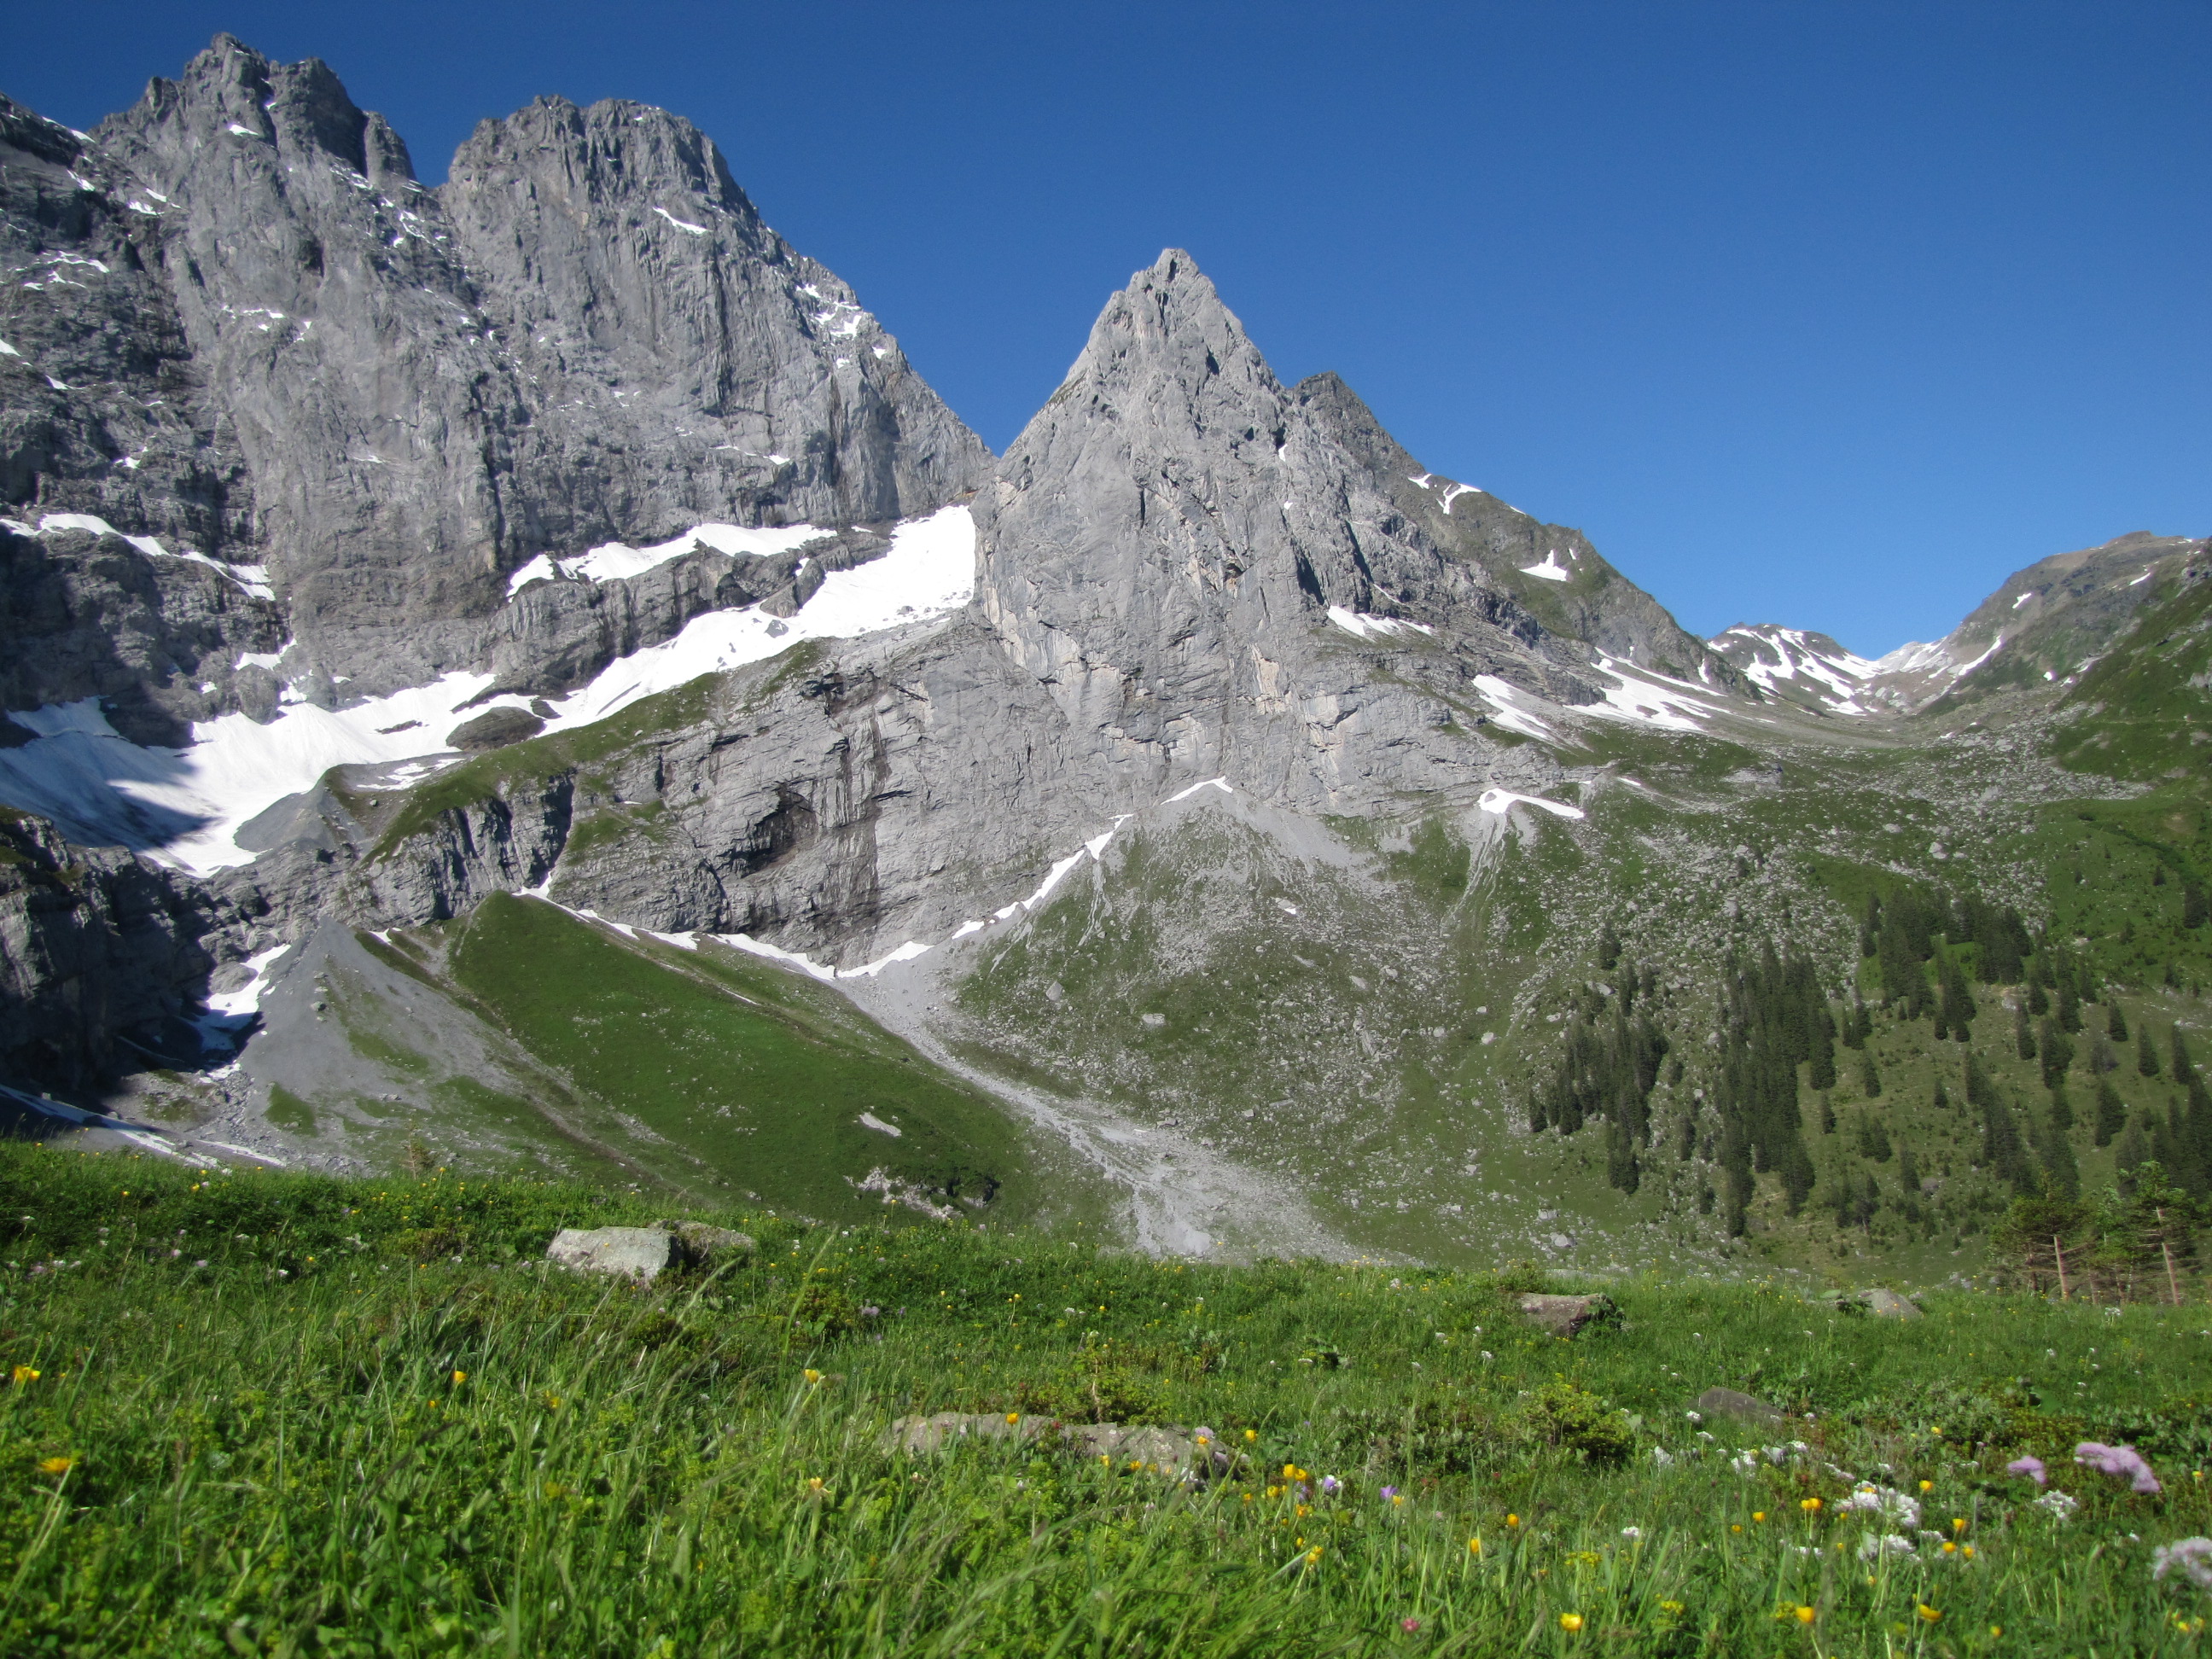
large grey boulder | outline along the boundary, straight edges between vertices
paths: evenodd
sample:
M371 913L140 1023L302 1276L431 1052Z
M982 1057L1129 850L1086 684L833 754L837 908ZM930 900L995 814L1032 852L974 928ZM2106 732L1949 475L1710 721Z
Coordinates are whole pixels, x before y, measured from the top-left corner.
M1621 1322L1617 1305L1604 1294L1578 1295L1528 1294L1521 1297L1517 1307L1522 1316L1554 1336L1568 1340L1593 1325L1602 1328Z
M546 1259L572 1270L649 1281L670 1269L706 1264L729 1253L751 1251L754 1242L741 1233L697 1223L662 1223L645 1227L607 1227L590 1230L562 1229L547 1246Z

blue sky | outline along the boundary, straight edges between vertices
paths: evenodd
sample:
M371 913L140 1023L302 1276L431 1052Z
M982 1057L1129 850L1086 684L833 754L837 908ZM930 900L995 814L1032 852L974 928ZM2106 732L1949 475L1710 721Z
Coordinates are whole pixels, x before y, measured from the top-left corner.
M716 139L771 224L852 283L943 396L999 449L1058 383L1105 296L1167 245L1190 248L1285 379L1337 369L1425 465L1588 533L1616 563L1701 633L1755 619L1826 629L1866 653L1944 632L2014 568L2132 530L2212 533L2212 6L2191 3L1768 0L1762 3L1264 4L465 4L383 0L373 6L87 1L14 13L0 91L86 127L227 29L275 58L324 57L362 104L388 114L432 180L474 123L545 93L635 98L686 113Z

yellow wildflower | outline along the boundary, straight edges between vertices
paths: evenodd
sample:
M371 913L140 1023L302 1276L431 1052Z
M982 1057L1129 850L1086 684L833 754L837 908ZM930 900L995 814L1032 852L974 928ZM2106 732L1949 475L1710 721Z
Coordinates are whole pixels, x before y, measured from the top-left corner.
M1019 1413L1010 1412L1005 1414L1005 1422L1009 1425L1017 1425L1019 1420Z
M1766 1517L1765 1511L1754 1511L1752 1517L1754 1522L1763 1522Z
M464 1370L456 1369L452 1373L452 1382L456 1386L461 1385L466 1382L469 1374Z
M1505 1520L1505 1523L1509 1528L1517 1528L1521 1523L1517 1514L1509 1513Z
M40 1370L27 1364L19 1364L14 1367L12 1374L13 1383L17 1386L25 1386L40 1379L42 1374Z
M819 1477L812 1477L808 1479L805 1484L807 1492L811 1494L821 1494L824 1490L824 1480Z
M1954 1534L1963 1533L1966 1528L1968 1521L1964 1517L1954 1517L1952 1523Z
M1578 1632L1583 1627L1584 1622L1582 1614L1572 1613L1564 1613L1559 1617L1559 1624L1562 1630L1571 1633Z
M1248 1428L1244 1432L1244 1438L1247 1443L1255 1442L1257 1438L1256 1431Z
M1940 1611L1924 1603L1916 1603L1916 1609L1917 1616L1923 1622L1932 1625L1940 1621L1942 1615Z
M1322 1547L1316 1546L1310 1550L1305 1558L1306 1564L1309 1567L1318 1565L1322 1558Z
M64 1456L56 1456L43 1460L38 1466L42 1472L49 1475L59 1476L67 1473L72 1466L73 1460Z
M1932 1491L1934 1483L1929 1480L1923 1480L1919 1483L1919 1490L1924 1493Z
M1808 1513L1815 1512L1821 1509L1823 1501L1818 1496L1801 1500L1800 1510Z
M1471 1555L1480 1556L1483 1547L1481 1538L1475 1536L1468 1540L1468 1547Z
M1811 1606L1801 1604L1795 1608L1795 1616L1800 1624L1809 1625L1814 1622L1816 1615L1815 1609Z
M823 1379L823 1374L814 1368L806 1368L802 1372L805 1381L810 1384L818 1384Z
M1662 1600L1659 1604L1661 1610L1670 1616L1680 1614L1685 1609L1685 1604L1676 1601Z

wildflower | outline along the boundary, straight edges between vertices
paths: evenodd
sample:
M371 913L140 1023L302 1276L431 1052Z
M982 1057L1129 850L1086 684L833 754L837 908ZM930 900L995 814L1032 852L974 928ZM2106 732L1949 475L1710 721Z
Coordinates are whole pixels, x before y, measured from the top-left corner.
M1564 1613L1559 1617L1559 1624L1562 1630L1571 1633L1578 1632L1583 1627L1584 1622L1582 1614L1572 1613Z
M2006 1465L2006 1473L2019 1476L2027 1476L2039 1486L2045 1486L2046 1480L2046 1467L2043 1461L2032 1455L2026 1455Z
M805 1368L802 1374L805 1381L810 1384L818 1384L823 1379L823 1374L814 1368Z
M561 1396L548 1393L541 1396L543 1405L548 1411L557 1411L562 1407L563 1401Z
M1933 1480L1923 1479L1919 1483L1919 1489L1923 1494L1931 1492L1933 1487Z
M1320 1487L1322 1492L1332 1495L1340 1491L1340 1482L1332 1475L1324 1475L1320 1481Z
M2131 1446L2107 1446L2100 1443L2086 1442L2076 1445L2075 1461L2109 1475L2130 1477L2133 1491L2144 1494L2157 1494L2163 1489L2148 1463Z
M1018 1424L1019 1420L1019 1413L1011 1412L1005 1414L1005 1422L1010 1425ZM1204 1440L1204 1436L1200 1437L1202 1444Z
M1924 1603L1916 1603L1917 1616L1924 1623L1931 1625L1939 1622L1942 1615L1940 1611Z
M1415 1632L1421 1627L1418 1618L1407 1617L1401 1620L1401 1630L1408 1633Z
M1766 1519L1765 1511L1754 1511L1752 1517L1754 1522L1762 1522Z
M1741 1534L1743 1529L1741 1523L1732 1523L1730 1529L1733 1534Z
M2153 1558L2153 1577L2162 1581L2170 1571L2178 1571L2202 1589L2212 1590L2212 1539L2199 1536L2185 1539L2155 1549Z
M1307 1566L1311 1567L1318 1565L1323 1553L1322 1547L1318 1545L1309 1550L1304 1559Z
M1857 1553L1861 1561L1872 1561L1881 1558L1891 1556L1917 1557L1917 1553L1911 1540L1896 1533L1869 1534L1862 1540Z
M1379 1496L1387 1500L1395 1500L1398 1496L1398 1489L1394 1486L1386 1486L1380 1488Z
M1653 1461L1656 1466L1663 1468L1672 1466L1676 1460L1662 1447L1654 1445L1652 1449Z
M465 1382L469 1375L465 1370L456 1369L452 1373L452 1382L457 1387Z
M1966 1559L1972 1559L1975 1554L1975 1547L1972 1543L1962 1546L1961 1553Z
M38 1466L42 1472L51 1476L59 1476L66 1474L73 1465L73 1460L64 1456L56 1456L42 1460Z
M1468 1546L1470 1555L1479 1557L1482 1551L1482 1541L1479 1536L1469 1539Z
M1801 1510L1809 1514L1819 1511L1822 1508L1823 1500L1817 1497L1812 1497L1800 1501Z
M1244 1439L1248 1443L1255 1442L1257 1438L1256 1431L1248 1428L1244 1432Z
M1394 1494L1390 1500L1394 1506L1402 1505L1406 1500L1402 1494Z
M1795 1609L1795 1617L1800 1624L1809 1625L1814 1623L1816 1616L1815 1609L1809 1605L1799 1604Z
M1517 1528L1521 1523L1517 1514L1509 1513L1504 1522L1509 1528Z
M1961 1534L1966 1529L1967 1522L1966 1517L1954 1517L1952 1523L1954 1532Z
M1920 1506L1916 1500L1892 1488L1864 1483L1838 1504L1839 1511L1866 1511L1899 1528L1916 1528L1920 1518Z
M1634 1526L1622 1528L1620 1536L1633 1542L1639 1541L1644 1537L1642 1529Z
M1942 1542L1941 1547L1942 1554L1948 1555L1955 1553L1959 1547L1955 1542L1947 1540Z
M26 1386L39 1380L42 1375L41 1371L27 1364L19 1364L13 1368L12 1381L15 1386Z
M1661 1610L1670 1616L1680 1614L1685 1609L1685 1604L1680 1601L1662 1600L1659 1604Z
M819 1495L825 1490L824 1480L819 1477L810 1477L805 1483L805 1489L810 1495Z

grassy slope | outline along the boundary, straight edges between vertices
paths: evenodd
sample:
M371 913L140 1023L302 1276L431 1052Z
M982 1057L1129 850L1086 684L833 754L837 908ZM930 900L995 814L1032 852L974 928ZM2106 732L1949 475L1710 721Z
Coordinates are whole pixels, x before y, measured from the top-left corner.
M198 1176L162 1164L0 1149L0 1367L28 1369L0 1398L0 1534L14 1565L0 1598L0 1648L106 1654L1359 1653L2194 1654L2203 1594L2148 1573L2153 1546L2206 1530L2203 1307L2108 1314L2014 1297L1936 1294L1914 1325L1844 1318L1761 1285L1616 1285L1627 1328L1560 1344L1520 1323L1499 1279L1307 1263L1188 1269L962 1226L833 1231L734 1213L763 1249L727 1275L631 1291L529 1268L554 1226L647 1219L645 1200L532 1182L345 1182L275 1174ZM1206 1424L1249 1462L1212 1489L1185 1493L1153 1474L1004 1445L912 1461L879 1449L879 1433L900 1413L1080 1403L1095 1376L1125 1419ZM1925 1507L1919 1525L1974 1547L1948 1555L1908 1524L1914 1554L1862 1563L1859 1545L1885 1528L1838 1507L1851 1486L1835 1469L1890 1481ZM1681 1414L1711 1383L1752 1389L1818 1419L1763 1437ZM2141 1498L2066 1461L2086 1436L2133 1440L2166 1477L2164 1495ZM2033 1449L2085 1507L2062 1525L2001 1464ZM1739 1474L1726 1449L1795 1434L1808 1452ZM1286 1462L1340 1489L1285 1490Z
M941 1072L827 989L710 942L695 951L625 938L537 901L498 895L456 923L400 936L377 952L427 988L451 997L526 1054L542 1075L528 1103L487 1089L480 1099L447 1086L422 1133L440 1163L480 1173L521 1168L663 1188L692 1198L722 1191L823 1219L873 1217L886 1200L854 1184L881 1170L902 1196L995 1219L1089 1218L1091 1194L1075 1171L1047 1179L1022 1129L994 1103ZM404 1027L342 1003L351 1040L369 1057L403 1071L432 1063L404 1048ZM861 1124L863 1112L901 1131L896 1137Z

